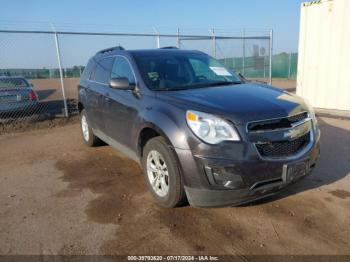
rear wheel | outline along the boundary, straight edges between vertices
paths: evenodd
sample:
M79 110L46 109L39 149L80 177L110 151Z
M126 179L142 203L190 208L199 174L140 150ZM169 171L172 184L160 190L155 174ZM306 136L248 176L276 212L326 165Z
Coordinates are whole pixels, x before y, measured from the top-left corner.
M93 131L89 124L88 117L87 119L86 111L83 109L81 112L81 128L83 140L85 144L91 147L93 147L98 145L101 143L100 139L96 137L93 133Z
M186 200L182 178L180 172L179 166L174 153L168 146L163 137L155 137L148 141L143 150L142 166L144 171L144 175L147 182L148 187L157 203L162 206L170 208L182 205Z

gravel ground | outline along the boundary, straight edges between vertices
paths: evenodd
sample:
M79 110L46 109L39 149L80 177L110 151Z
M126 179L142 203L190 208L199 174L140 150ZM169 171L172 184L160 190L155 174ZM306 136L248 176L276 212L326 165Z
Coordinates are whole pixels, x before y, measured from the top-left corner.
M212 209L198 209L187 206L175 209L164 209L156 206L147 190L140 169L137 164L127 159L109 146L88 149L82 142L78 123L71 123L64 126L5 135L0 136L0 254L151 254L172 254L176 255L191 254L237 254L241 255L258 254L350 254L350 121L330 118L320 118L322 132L321 159L313 174L274 197L260 202L240 207Z

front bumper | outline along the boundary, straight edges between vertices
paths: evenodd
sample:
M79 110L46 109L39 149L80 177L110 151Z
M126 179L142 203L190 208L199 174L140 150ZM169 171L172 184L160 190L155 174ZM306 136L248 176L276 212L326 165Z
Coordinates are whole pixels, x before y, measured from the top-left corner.
M185 183L185 189L189 203L193 206L200 207L208 207L231 206L238 205L256 200L276 194L282 189L293 182L302 178L310 174L315 166L320 152L320 133L315 138L314 142L310 150L298 158L291 160L264 160L260 158L249 144L245 145L234 145L236 150L227 148L227 145L222 145L223 148L216 148L212 156L203 148L200 150L187 150L175 149L177 153L181 165ZM288 167L300 163L307 163L307 170L302 176L298 176L291 180L287 175ZM199 154L199 152L205 152L205 156ZM222 184L216 183L222 179ZM229 157L226 152L231 152ZM227 184L225 181L231 181Z

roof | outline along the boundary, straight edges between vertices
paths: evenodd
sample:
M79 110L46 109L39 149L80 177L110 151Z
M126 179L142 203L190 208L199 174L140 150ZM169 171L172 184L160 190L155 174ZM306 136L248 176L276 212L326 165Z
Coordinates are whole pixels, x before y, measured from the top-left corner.
M189 53L202 53L201 51L195 50L174 49L165 49L159 48L161 49L147 49L133 50L129 50L129 54L130 53L133 55L151 55L164 54Z
M201 51L193 50L187 50L179 49L175 47L167 47L152 49L146 49L126 50L120 46L115 46L117 47L113 47L101 50L102 51L97 52L95 56L107 56L115 54L126 53L128 53L134 55L150 55L176 53L194 53L194 52L198 53L202 53Z

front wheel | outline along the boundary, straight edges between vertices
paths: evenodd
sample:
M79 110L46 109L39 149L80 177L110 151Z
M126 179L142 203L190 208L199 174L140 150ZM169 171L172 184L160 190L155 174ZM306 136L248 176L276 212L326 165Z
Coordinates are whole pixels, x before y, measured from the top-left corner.
M147 142L144 148L143 152L142 165L149 190L157 203L164 207L170 208L182 205L185 201L186 197L185 196L184 188L179 166L173 151L168 146L163 137L155 137Z

